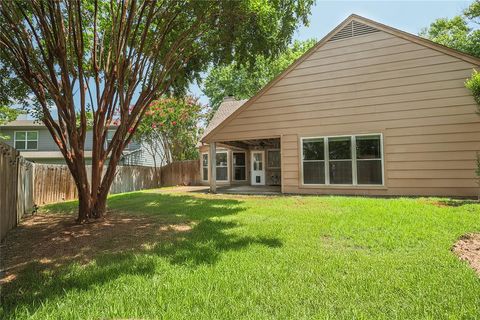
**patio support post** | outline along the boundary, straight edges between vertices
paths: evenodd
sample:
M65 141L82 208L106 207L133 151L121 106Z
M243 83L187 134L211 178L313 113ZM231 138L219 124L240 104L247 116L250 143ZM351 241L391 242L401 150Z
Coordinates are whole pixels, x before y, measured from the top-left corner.
M209 175L210 175L209 179L210 183L210 192L215 193L216 193L216 144L217 143L214 142L210 143L210 145L209 153L210 165Z

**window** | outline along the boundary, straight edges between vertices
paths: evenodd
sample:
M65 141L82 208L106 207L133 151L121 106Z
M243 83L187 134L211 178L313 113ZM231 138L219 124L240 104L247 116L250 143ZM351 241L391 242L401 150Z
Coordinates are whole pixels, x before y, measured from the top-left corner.
M116 130L109 130L107 131L106 144L107 149L109 145L113 139L113 138L115 134Z
M38 148L38 131L15 131L14 134L14 145L17 150L37 150Z
M302 138L302 166L303 184L351 185L383 185L383 158L382 141L380 133L373 135L367 135L313 138Z
M325 184L325 151L324 138L315 139L307 139L303 140L303 178L304 184Z
M272 169L276 169L280 168L280 151L278 150L269 150L267 151L267 155L268 163L267 161L268 167L268 168Z
M107 133L107 135L105 143L105 149L107 149L113 139L114 136L116 132L116 130L108 130ZM125 144L125 149L129 149L130 145L130 143L126 145Z
M216 180L219 181L228 181L228 155L227 151L216 152Z
M207 181L209 180L208 173L209 173L208 162L208 153L203 153L202 156L202 180Z
M246 179L246 156L245 152L233 152L233 160L234 176L234 180L239 181L245 181Z
M357 184L382 184L382 162L381 141L380 136L356 136L357 178Z
M329 171L329 178L330 184L352 184L353 180L352 173L352 158L351 137L337 137L333 138L328 138Z

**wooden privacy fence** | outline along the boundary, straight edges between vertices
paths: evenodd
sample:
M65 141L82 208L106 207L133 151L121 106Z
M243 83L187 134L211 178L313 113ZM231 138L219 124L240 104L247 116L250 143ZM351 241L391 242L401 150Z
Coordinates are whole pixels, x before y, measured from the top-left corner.
M200 177L200 165L198 160L191 160L176 162L159 168L136 166L121 166L117 167L117 172L109 192L113 194L148 189L163 186L186 185L194 185L199 183ZM35 204L39 205L77 199L77 190L73 179L66 165L34 164L34 200ZM87 165L87 174L91 177L91 167Z
M39 164L34 164L34 195L35 203L39 205L64 201L77 199L77 190L73 179L67 166L65 165ZM160 187L161 181L156 173L154 168L150 167L134 166L118 166L115 178L110 189L111 194L134 191L145 189ZM91 177L91 166L87 166L87 175Z
M34 207L33 190L33 167L31 163L23 159L15 149L0 141L0 240L4 238L7 232L18 224L23 215L28 212L32 212Z
M174 162L161 168L161 174L162 186L190 185L195 185L200 184L200 162L197 160L187 160L185 161L180 161Z
M15 227L25 213L31 213L36 205L40 205L77 199L77 191L74 181L66 165L40 164L34 164L22 158L14 148L0 142L0 239L3 239L7 231ZM200 164L198 160L178 161L160 168L133 166L119 166L110 190L111 194L127 192L164 186L185 185L194 185L200 183ZM90 177L91 167L87 165L87 173Z

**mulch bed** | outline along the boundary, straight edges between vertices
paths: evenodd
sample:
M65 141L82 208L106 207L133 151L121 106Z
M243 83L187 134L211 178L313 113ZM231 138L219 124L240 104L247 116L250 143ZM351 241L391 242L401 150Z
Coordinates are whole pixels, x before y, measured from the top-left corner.
M13 281L22 270L32 263L36 263L50 269L57 268L71 262L77 262L83 264L90 262L96 255L104 253L116 253L144 249L150 245L176 236L191 229L189 224L181 223L175 224L163 223L148 217L132 216L114 213L108 215L105 220L80 225L75 223L75 217L71 215L45 214L39 214L24 218L18 227L9 232L1 247L1 264L0 284Z
M467 261L470 265L477 273L480 277L480 234L468 234L464 236L454 245L453 250L462 260Z

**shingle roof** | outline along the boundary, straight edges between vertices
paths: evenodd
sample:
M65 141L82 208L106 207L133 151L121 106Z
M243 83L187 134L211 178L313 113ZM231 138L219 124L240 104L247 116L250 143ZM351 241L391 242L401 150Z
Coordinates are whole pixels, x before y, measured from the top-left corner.
M204 132L202 137L200 140L204 137L221 123L235 111L243 105L248 99L240 100L236 100L232 98L226 98L221 104L210 121L207 127Z
M44 126L43 123L40 122L35 120L15 120L8 123L7 123L0 126L9 127L40 127Z

